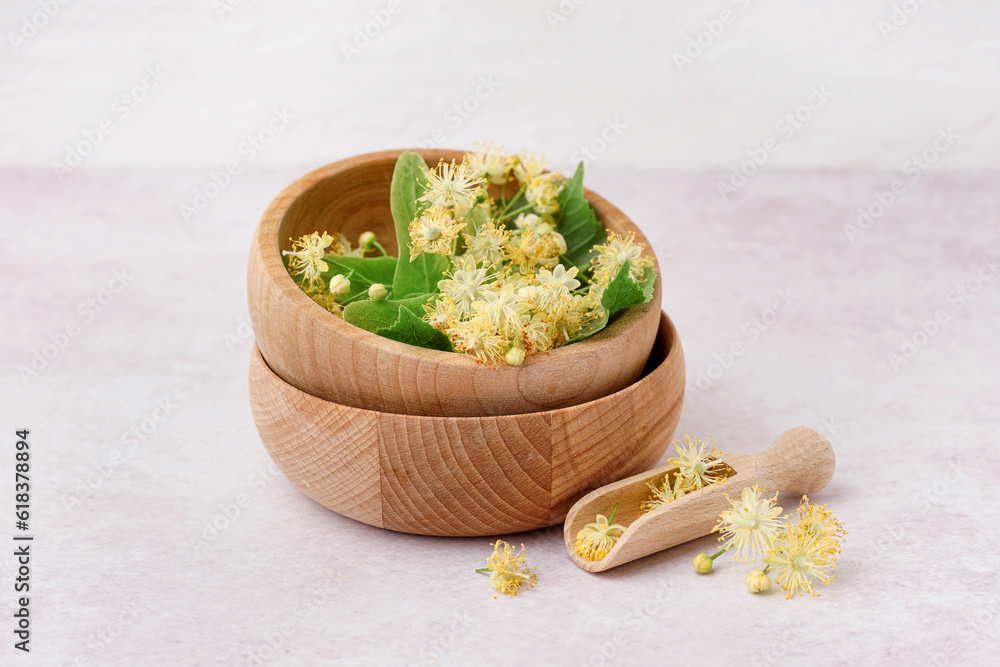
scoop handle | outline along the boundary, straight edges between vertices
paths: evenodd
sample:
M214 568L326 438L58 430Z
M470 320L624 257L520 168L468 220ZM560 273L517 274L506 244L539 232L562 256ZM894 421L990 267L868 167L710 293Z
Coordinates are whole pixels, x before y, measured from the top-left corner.
M830 482L835 470L835 456L831 444L820 432L807 427L797 427L786 431L779 436L775 442L766 449L753 456L756 466L756 478L758 486L765 490L775 490L797 494L812 494L822 489Z

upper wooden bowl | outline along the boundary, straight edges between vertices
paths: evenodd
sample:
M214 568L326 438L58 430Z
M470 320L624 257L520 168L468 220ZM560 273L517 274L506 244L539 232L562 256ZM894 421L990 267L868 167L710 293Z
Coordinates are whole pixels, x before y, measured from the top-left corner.
M669 445L681 414L685 385L684 355L672 323L664 314L644 378L622 390L594 401L567 408L530 414L488 417L424 417L377 412L336 404L307 394L276 377L256 348L250 362L250 401L255 423L266 450L283 473L310 498L339 513L370 525L408 533L449 536L499 535L559 524L577 498L598 487L653 467Z
M257 343L270 368L283 380L308 394L347 406L401 414L437 416L479 416L529 413L574 405L605 396L633 384L642 371L656 335L662 287L658 276L652 302L628 309L602 331L588 340L528 358L521 367L488 367L460 354L424 349L390 340L356 327L325 311L301 291L283 266L281 251L291 249L291 239L316 231L341 232L354 242L362 231L373 231L390 254L398 254L389 201L390 181L400 150L360 155L322 167L291 183L268 205L255 232L249 260L248 277L249 312ZM622 212L589 189L586 196L605 228L624 234L634 231L637 241L646 244L645 254L656 260L644 235ZM461 159L465 152L448 150L417 150L431 166L441 159Z

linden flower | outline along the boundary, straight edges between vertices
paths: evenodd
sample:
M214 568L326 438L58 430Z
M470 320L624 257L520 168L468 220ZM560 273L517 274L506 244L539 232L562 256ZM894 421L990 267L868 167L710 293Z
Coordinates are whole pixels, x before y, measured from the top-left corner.
M791 598L796 592L800 595L807 591L814 596L818 595L813 588L813 578L823 583L829 583L833 578L831 571L835 566L836 554L839 550L839 543L822 533L791 529L784 532L779 538L772 553L763 558L775 575L775 580L786 593L786 598Z
M791 526L791 530L798 530L806 533L824 535L840 544L847 534L842 523L838 520L832 511L828 510L826 505L821 506L809 503L808 497L804 495L795 515L789 518L794 519L796 523Z
M466 162L457 165L454 161L447 163L442 160L436 170L427 170L425 174L428 180L428 188L418 201L428 201L432 206L441 208L454 207L457 216L464 216L475 203L477 198L480 194L483 180L478 174L476 169Z
M721 532L720 541L725 541L724 551L731 548L735 550L734 558L739 557L745 562L752 562L759 552L768 552L773 549L775 537L781 527L777 519L783 508L775 506L777 494L772 498L762 499L760 489L755 486L743 488L741 500L734 501L726 495L732 507L722 512L717 525L713 528L713 532Z
M617 274L621 267L628 264L630 275L636 282L643 275L644 269L653 265L652 259L642 256L643 244L634 244L634 232L630 232L625 238L613 232L608 232L606 244L594 245L594 250L600 254L592 260L595 280L602 283L610 282Z
M582 330L583 326L591 320L594 316L592 312L588 312L577 310L575 305L568 310L561 314L556 324L558 333L557 342L561 344L567 343L571 340ZM574 296L574 304L576 300L579 295Z
M546 234L526 232L522 232L522 237L532 233L526 245L525 254L532 260L534 264L542 268L552 269L559 264L559 256L566 252L567 248L564 238L560 233L550 231Z
M537 156L533 153L523 153L516 156L513 171L516 178L521 185L526 185L532 181L535 177L541 175L549 163L544 157Z
M685 435L685 446L677 443L677 456L668 458L667 465L678 467L677 477L682 485L692 490L697 490L712 483L723 483L726 479L727 466L713 454L718 453L708 451L711 440L703 442L699 439L692 440L689 435Z
M494 184L502 184L507 183L515 159L507 155L503 151L489 144L483 144L474 154L467 154L465 157L471 168Z
M511 322L530 309L529 305L521 301L515 290L515 284L506 284L498 290L488 290L484 292L483 299L474 304L477 314L481 317L491 326L497 329L503 329Z
M456 349L460 351L473 356L482 363L497 365L504 361L505 351L505 339L501 336L481 318L477 317L467 321L460 321L447 331Z
M325 290L307 294L313 301L331 313L342 318L343 306L337 300L337 296Z
M526 228L519 233L510 236L505 248L511 264L522 274L526 275L532 273L535 267L540 264L549 264L550 260L558 257L558 250L553 254L553 250L556 246L555 241L547 242L554 234L540 236L530 228Z
M494 551L487 561L487 567L475 570L479 572L489 572L492 586L497 592L513 596L521 593L521 588L525 586L529 589L536 584L537 576L534 572L534 568L527 567L525 550L523 543L519 554L506 541L498 540L494 545Z
M458 319L456 306L453 300L447 295L442 295L423 306L425 313L425 320L429 322L433 327L443 330L454 324Z
M359 237L359 246L353 249L347 237L342 234L338 234L338 243L332 248L328 250L328 254L332 254L356 257L363 257L366 251L371 249L377 245L377 239L370 244L369 248L362 244L362 238ZM362 233L361 237L364 237L365 233ZM368 235L372 232L366 232Z
M507 257L505 249L510 233L504 227L498 227L492 223L481 225L475 235L466 235L465 240L468 251L478 263L496 267L501 265Z
M640 508L646 511L650 511L667 504L685 495L687 490L676 479L672 484L669 473L664 476L663 481L658 485L653 482L647 482L647 486L653 494L649 498L641 503Z
M540 294L539 287L536 285L532 284L518 289L518 295L524 303L528 305L533 309L537 308L539 305Z
M529 321L522 323L520 335L530 352L539 352L549 350L554 346L555 340L555 328L550 319L540 314L534 314Z
M289 268L292 275L298 277L298 281L307 293L323 288L322 273L329 270L329 265L324 260L327 248L338 241L328 233L312 233L293 241L293 249L289 251L282 251L283 255L289 257Z
M421 253L445 255L450 254L459 232L465 227L464 223L456 221L451 215L447 209L435 207L428 210L409 224L411 263Z
M528 183L525 192L525 199L532 204L535 211L544 216L553 214L559 210L558 195L560 186L557 180L559 175L550 173L533 177Z
M539 216L533 213L520 213L514 222L516 228L520 230L528 229L532 229L535 233L544 235L552 232L553 228L551 224L542 220Z
M552 306L556 305L559 312L566 309L572 304L571 291L580 286L580 281L575 278L578 272L577 266L567 270L562 264L558 264L553 270L541 269L536 277L541 288L539 292L539 308L553 310Z
M596 517L596 521L587 525L578 532L574 549L576 554L589 560L601 560L608 554L625 531L625 526L610 523L612 522L617 505L613 511L610 519L599 513Z
M471 313L473 302L483 300L486 294L488 278L486 270L476 267L476 262L472 256L464 256L455 260L455 267L449 275L450 279L444 279L438 282L438 287L442 294L451 297L459 315L467 315Z

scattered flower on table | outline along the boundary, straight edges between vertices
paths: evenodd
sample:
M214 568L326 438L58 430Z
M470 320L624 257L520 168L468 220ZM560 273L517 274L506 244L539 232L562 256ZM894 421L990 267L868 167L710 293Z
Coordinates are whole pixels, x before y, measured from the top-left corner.
M492 586L497 592L513 596L518 595L522 588L532 588L538 579L533 569L527 566L524 546L522 543L520 552L516 552L510 544L499 539L494 544L494 552L487 560L487 567L475 570L481 573L489 573Z
M777 493L772 498L762 499L760 489L756 486L744 487L740 499L735 501L725 495L732 507L722 512L713 531L721 533L720 541L725 541L724 550L734 549L734 558L739 558L748 563L753 562L760 553L767 553L773 550L775 538L782 525L777 520L783 509L776 505Z

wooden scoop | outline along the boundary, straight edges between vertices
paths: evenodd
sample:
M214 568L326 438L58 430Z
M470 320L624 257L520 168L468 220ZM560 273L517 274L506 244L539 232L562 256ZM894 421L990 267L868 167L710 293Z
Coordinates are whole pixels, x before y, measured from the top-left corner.
M731 469L726 483L710 485L648 512L643 511L639 505L651 495L647 482L659 484L673 467L665 466L627 478L600 488L583 497L570 509L564 524L564 539L571 558L580 567L591 572L600 572L708 534L717 523L720 513L731 506L725 495L737 500L745 487L757 485L766 497L777 491L799 494L811 494L824 488L833 476L836 461L831 445L819 432L804 426L785 431L768 449L753 455L721 451L719 458ZM591 561L577 555L574 551L577 533L600 514L610 516L616 502L618 506L613 522L627 527L611 551L601 560Z

